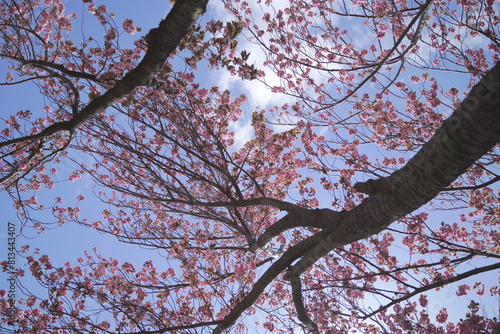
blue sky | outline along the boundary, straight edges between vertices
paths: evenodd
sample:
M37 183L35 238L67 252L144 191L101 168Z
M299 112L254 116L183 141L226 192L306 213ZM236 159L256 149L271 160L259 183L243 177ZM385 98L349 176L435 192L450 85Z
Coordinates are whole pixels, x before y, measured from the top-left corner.
M114 237L101 234L96 231L73 224L68 224L62 227L47 231L37 236L31 231L25 231L28 238L19 238L17 245L19 247L28 242L33 248L40 248L42 254L47 254L52 258L55 265L61 265L67 261L73 262L82 255L84 250L91 251L95 246L101 255L108 257L113 256L121 262L128 261L140 264L149 259L162 260L155 250L142 250L138 252L136 246L117 243ZM167 0L134 1L130 0L109 0L105 2L109 11L117 14L116 21L119 25L126 18L134 19L134 24L140 26L143 31L137 34L145 34L150 28L155 27L166 14L171 7ZM47 191L42 189L37 195L43 200L51 201L56 195L69 200L64 205L75 205L77 196L83 194L87 200L80 205L82 214L92 220L97 220L101 218L102 204L92 197L92 184L88 175L83 178L73 183L68 182L57 184L55 189ZM38 110L45 104L43 97L33 85L24 84L19 86L0 88L1 114L8 115L22 109ZM251 107L266 107L273 103L278 104L287 100L287 97L273 95L261 89L249 88L257 83L242 82L235 78L224 73L217 79L220 88L235 87L249 93ZM2 220L0 232L0 256L4 256L6 249L6 229L2 228L9 222L16 223L19 227L17 216L11 205L7 194L0 192L0 212L2 212ZM438 311L440 307L451 307L456 304L457 298L452 288L444 288L434 294L435 298L429 299L429 308L434 308ZM59 170L58 176L61 180L68 177L73 167L69 160L57 166ZM83 8L80 0L64 1L69 12L81 13ZM251 135L247 124L243 121L235 126L243 141ZM220 2L212 1L208 15L217 12L221 17L228 16L221 7ZM94 21L87 18L85 27L87 36L92 35ZM38 217L46 222L55 220L48 212ZM254 56L260 53L254 46L248 44L245 48L251 52ZM75 159L88 159L76 151L69 154ZM4 76L5 70L4 65L0 61L0 77ZM4 282L5 273L1 275L0 282ZM124 39L122 46L126 47L127 40ZM135 40L136 36L132 36L129 41ZM20 259L18 266L24 265ZM497 312L493 304L492 312ZM326 201L322 206L328 206ZM99 29L97 36L101 34ZM490 278L496 280L496 276ZM160 262L155 262L160 266Z
M135 247L117 242L113 236L99 233L95 230L72 224L62 226L38 235L32 230L27 229L23 230L24 237L20 237L17 241L17 248L28 243L32 249L41 248L41 254L48 254L58 266L67 261L73 262L82 255L85 250L90 251L96 246L100 254L106 257L112 256L122 261L133 261L140 264L147 260L155 257L156 251L147 251L137 252ZM168 1L124 1L113 0L106 1L109 11L117 14L116 22L120 24L125 18L132 18L135 24L143 29L137 34L145 34L148 30L157 25L171 7ZM81 203L82 215L97 220L101 218L102 205L92 196L92 185L88 176L84 176L73 183L66 182L56 183L55 189L38 191L37 195L41 202L51 202L57 196L69 200L63 205L74 206L77 202L76 197L82 194L87 195L85 201ZM46 104L43 97L35 86L29 83L16 86L4 86L0 88L0 99L2 103L0 111L2 116L11 114L24 109L32 110L34 114ZM0 232L0 257L5 257L7 237L6 228L8 221L16 224L18 234L20 227L18 221L17 212L13 209L11 200L6 192L0 192L0 211L2 215L2 222ZM57 166L58 172L55 181L67 180L70 174L76 167L71 161L64 161ZM94 34L98 37L102 36L102 30L94 29L96 21L88 13L85 17L85 32L87 36ZM80 0L68 0L64 2L68 12L75 12L80 16L84 8ZM36 214L36 218L45 222L53 222L55 219L49 211L42 214ZM75 159L89 159L80 153L72 151L69 155ZM0 60L0 76L4 78L6 70L6 63ZM129 43L139 36L124 37ZM79 34L78 25L74 25L74 33ZM3 286L5 273L0 278ZM22 266L23 262L20 258L17 265Z

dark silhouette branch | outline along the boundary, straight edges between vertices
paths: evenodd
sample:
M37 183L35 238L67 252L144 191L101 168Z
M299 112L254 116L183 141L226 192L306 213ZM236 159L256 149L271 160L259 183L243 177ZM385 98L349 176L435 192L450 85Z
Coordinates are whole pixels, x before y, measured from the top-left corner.
M386 178L359 183L357 187L370 194L363 202L345 215L340 224L329 226L320 233L325 235L321 242L303 256L301 260L288 270L286 277L298 276L309 268L314 263L333 249L357 240L366 238L385 229L395 220L406 215L419 208L436 196L500 141L500 69L500 63L497 63L475 86L453 114L446 120L433 136L406 165Z
M342 212L337 212L327 209L318 209L312 210L295 206L292 210L288 210L288 214L269 227L249 249L253 252L266 246L269 241L287 230L298 227L308 227L323 228L337 224L342 218Z
M500 268L500 263L490 265L474 269L447 279L437 281L433 283L414 290L414 291L399 298L393 300L389 303L370 313L362 317L362 319L367 319L385 310L394 305L398 304L403 301L407 300L412 297L429 290L462 280L463 279L485 272L486 272Z
M318 260L334 249L378 233L388 227L393 221L419 208L433 198L464 172L477 160L500 141L500 67L500 62L481 79L451 117L447 119L434 135L404 167L382 181L374 180L370 188L372 194L356 207L344 213L338 223L326 227L321 231L291 247L260 277L247 295L239 302L216 328L213 333L220 334L235 322L243 312L255 302L267 285L285 269L288 269L283 279L294 280L307 270ZM332 216L338 216L338 212L324 210L325 217L329 211ZM289 267L295 260L301 258L298 262Z
M100 82L96 76L92 74L67 69L65 66L52 62L44 60L23 60L19 59L18 61L22 63L22 66L31 65L45 70L48 68L56 70L65 75L71 77L90 80L96 82Z
M290 280L292 291L292 296L298 319L300 320L311 334L318 334L320 333L317 326L311 319L307 314L303 301L300 277L295 277Z
M132 91L136 87L149 85L152 81L157 71L161 68L168 57L177 47L191 26L206 9L208 0L187 0L183 1L177 1L165 19L162 20L157 28L152 29L148 34L148 49L144 57L138 65L128 73L111 88L100 96L94 99L78 112L78 114L70 120L54 123L37 134L26 136L5 141L0 144L0 148L22 142L35 140L48 137L60 131L70 131L76 129L99 112L108 107Z
M492 184L498 181L500 181L500 176L496 176L496 177L490 180L479 185L474 186L454 187L450 187L443 190L445 191L449 191L468 190L475 190L480 189L487 186Z

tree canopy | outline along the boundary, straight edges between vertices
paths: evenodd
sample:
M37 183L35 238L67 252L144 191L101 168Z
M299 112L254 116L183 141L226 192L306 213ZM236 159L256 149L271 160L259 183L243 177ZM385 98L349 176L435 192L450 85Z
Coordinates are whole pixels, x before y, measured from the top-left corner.
M484 296L498 300L499 240L500 121L499 6L493 0L363 1L305 0L256 1L177 0L157 26L147 32L134 25L134 16L119 22L104 4L83 0L81 14L70 13L61 0L1 0L0 5L1 63L5 76L0 86L35 85L45 100L38 110L6 110L0 117L0 190L8 194L24 229L50 234L52 225L76 224L116 237L116 242L157 250L162 259L143 263L101 256L97 250L59 264L41 250L19 245L16 251L27 264L5 260L1 263L24 294L12 297L7 290L0 290L0 329L6 333L195 333L256 332L287 333L489 333L500 330L498 313L480 302ZM91 195L100 201L101 218L97 219L57 191L58 186L74 187L85 176L94 189L76 197L81 203ZM447 308L430 309L431 293L449 286L464 306L463 315L451 314ZM39 293L22 285L28 276L47 292ZM58 170L68 162L74 168L65 180L58 177ZM41 212L51 212L50 222Z

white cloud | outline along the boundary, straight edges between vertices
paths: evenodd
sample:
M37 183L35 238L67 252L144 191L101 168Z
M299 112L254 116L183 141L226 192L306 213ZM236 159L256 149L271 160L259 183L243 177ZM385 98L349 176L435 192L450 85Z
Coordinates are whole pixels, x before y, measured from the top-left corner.
M244 144L252 139L254 135L253 128L251 125L251 119L249 118L242 117L238 121L231 124L230 127L235 134L234 138L235 142L233 148L238 149L244 146Z

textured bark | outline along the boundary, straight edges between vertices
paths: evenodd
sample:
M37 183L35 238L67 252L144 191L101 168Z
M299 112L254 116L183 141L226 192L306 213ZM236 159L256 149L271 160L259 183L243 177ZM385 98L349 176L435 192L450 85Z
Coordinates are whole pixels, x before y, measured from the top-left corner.
M311 319L307 314L307 312L303 303L301 284L300 277L295 277L290 280L292 287L292 296L298 319L304 324L308 331L312 334L318 334L320 333L317 326Z
M320 258L336 248L381 232L393 221L408 214L422 206L443 190L460 175L464 173L474 162L500 142L500 62L490 70L474 88L456 110L442 125L434 135L404 167L386 178L370 181L356 185L355 188L371 194L362 203L346 214L341 222L320 232L322 240L305 254L301 260L288 271L286 277L293 277L301 274ZM337 213L332 211L332 215Z
M264 247L275 237L287 230L298 227L313 227L322 229L328 226L335 226L343 217L343 212L337 212L327 209L317 209L313 210L302 208L295 206L293 210L289 210L287 215L286 215L268 228L257 240L250 248L250 251L254 252Z
M253 305L257 299L268 285L288 267L296 260L302 256L307 250L312 248L316 239L315 235L294 246L289 247L285 253L271 265L257 281L253 285L251 291L240 300L236 306L232 308L228 315L227 314L217 327L213 330L213 334L220 334L236 322L243 312ZM295 220L299 220L301 219L300 215L290 215L290 219ZM312 213L317 210L308 210Z
M335 249L355 241L369 237L382 231L398 218L410 213L425 204L443 190L478 159L500 142L500 62L477 84L451 117L446 120L434 135L404 167L386 178L358 184L356 188L371 195L350 211L341 213L325 209L321 210L299 210L301 214L294 214L294 210L288 211L287 220L291 226L327 226L321 231L288 249L257 281L250 292L239 302L212 332L221 333L235 322L247 308L253 304L268 285L284 270L288 268L284 278L289 280L297 286L298 277L323 256ZM270 228L269 237L278 230L286 228ZM307 315L303 318L310 326ZM300 258L298 262L289 268L293 262Z
M138 66L129 72L111 88L102 95L92 100L70 120L52 124L37 134L18 138L0 143L0 147L14 144L20 142L31 141L47 137L60 131L73 131L99 112L121 99L137 87L147 85L151 83L156 73L164 63L168 57L176 48L191 26L206 9L208 0L179 0L175 4L165 19L162 20L157 28L152 29L148 34L146 38L148 42L148 50Z

